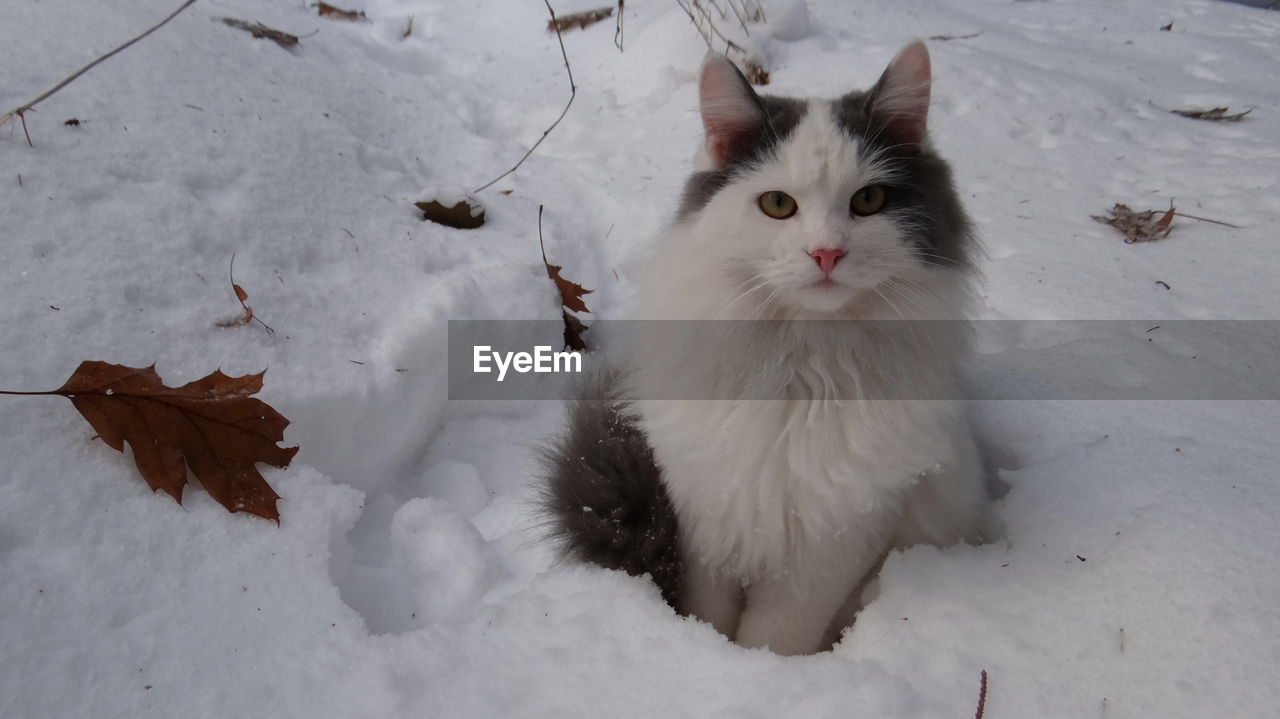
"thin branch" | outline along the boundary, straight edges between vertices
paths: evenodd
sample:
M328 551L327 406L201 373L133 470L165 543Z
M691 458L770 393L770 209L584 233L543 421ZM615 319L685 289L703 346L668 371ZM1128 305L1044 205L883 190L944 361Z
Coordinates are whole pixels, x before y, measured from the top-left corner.
M986 670L981 671L980 691L977 708L976 710L975 719L983 719L986 698L988 685L988 679Z
M569 99L558 118L547 128L542 135L516 163L508 170L489 182L474 190L472 194L477 194L493 185L518 169L557 126L566 115L576 96L576 87L563 42L562 35L557 24L556 33L571 89L571 94ZM543 0L551 16L551 21L555 26L556 16L548 0Z
M35 98L0 117L0 125L16 116L23 120L24 133L26 129L24 114L37 104L55 93L95 66L132 45L167 23L197 0L186 0L183 4L162 20L134 38L96 59ZM29 134L27 138L31 145Z
M618 0L615 35L614 42L619 51L623 53L624 37L623 17L625 9L625 0Z
M1174 215L1200 221L1224 226L1237 229L1245 229L1244 227L1226 222L1198 216L1192 215L1175 210Z

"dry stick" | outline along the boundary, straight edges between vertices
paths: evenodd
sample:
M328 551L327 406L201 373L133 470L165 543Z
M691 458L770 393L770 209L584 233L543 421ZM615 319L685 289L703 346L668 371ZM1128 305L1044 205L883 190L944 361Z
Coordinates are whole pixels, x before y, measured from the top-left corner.
M1175 210L1173 215L1184 217L1190 219L1211 223L1237 229L1244 229L1244 227L1230 223L1222 221L1206 218L1188 214Z
M134 38L94 60L37 97L0 117L0 124L7 122L17 115L22 122L25 134L26 127L24 114L37 104L55 93L98 64L123 50L150 34L171 20L197 0L186 0L183 4L162 20ZM29 146L33 147L29 134L26 135Z
M540 138L533 144L525 154L514 166L484 185L472 191L475 195L493 185L518 169L555 128L566 115L576 96L576 88L559 27L556 23L556 16L548 0L543 0L551 16L551 21L556 30L557 37L568 76L571 89L571 94L569 100L559 116L544 132Z
M975 719L983 719L985 705L985 701L987 693L987 673L985 669L981 671L981 677L979 698L976 712Z
M715 25L710 13L702 6L699 0L692 0L693 7L697 9L711 31L704 30L701 23L684 0L677 0L677 5L683 9L707 44L709 49L714 50L714 36L717 36L726 43L726 53L730 50L736 50L745 56L746 52L743 48L723 34Z
M616 47L622 52L623 48L624 31L623 24L623 16L625 8L625 0L618 0L617 10L616 27L614 41Z

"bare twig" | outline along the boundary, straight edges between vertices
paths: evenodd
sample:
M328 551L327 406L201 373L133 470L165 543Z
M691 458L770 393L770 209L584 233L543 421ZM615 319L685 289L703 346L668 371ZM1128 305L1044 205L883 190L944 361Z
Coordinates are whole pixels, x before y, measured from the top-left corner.
M942 34L931 36L928 39L935 41L945 41L971 39L982 35L981 31L972 33L960 35L946 34Z
M625 0L618 0L616 22L616 27L614 41L616 47L617 47L621 53L623 49L624 29L623 24L623 17L625 9Z
M24 133L26 133L25 113L33 109L35 105L52 95L98 64L120 52L153 32L171 20L197 0L186 0L183 4L162 20L134 38L94 60L40 95L0 117L0 124L10 121L14 117L19 117L23 124ZM28 143L33 147L29 134L27 134Z
M576 88L560 31L557 26L556 32L557 37L568 76L571 92L569 99L558 118L547 128L542 135L512 167L494 179L474 190L472 194L478 194L517 170L523 162L528 159L537 148L564 118L576 97ZM556 18L555 13L548 0L543 0L551 16L551 22L555 23Z
M407 39L411 36L413 29L414 15L410 14L408 18L406 27L402 34L401 39Z
M745 49L733 41L717 28L709 11L702 5L701 0L676 0L677 4L688 16L710 49L715 50L715 38L722 40L726 47L726 51L737 51L745 57L746 53ZM702 26L705 21L706 27Z
M300 37L295 35L274 29L257 22L251 22L229 17L218 18L229 26L244 30L251 33L254 38L269 39L277 43L282 48L289 48L298 44Z
M1212 219L1188 214L1180 211L1175 211L1174 214L1186 218L1224 226L1237 229L1244 229L1244 227L1227 222Z
M988 679L986 670L981 670L980 692L975 717L975 719L983 719L986 698L988 685Z

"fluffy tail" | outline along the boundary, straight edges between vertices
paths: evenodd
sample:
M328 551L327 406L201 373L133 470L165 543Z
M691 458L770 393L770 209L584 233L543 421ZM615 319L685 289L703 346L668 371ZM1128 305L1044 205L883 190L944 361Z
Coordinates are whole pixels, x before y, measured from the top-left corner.
M541 505L565 553L572 558L635 575L650 574L668 603L678 607L680 568L676 516L649 443L626 401L619 396L617 372L603 372L586 383L579 398L570 404L568 429L543 452L545 480Z

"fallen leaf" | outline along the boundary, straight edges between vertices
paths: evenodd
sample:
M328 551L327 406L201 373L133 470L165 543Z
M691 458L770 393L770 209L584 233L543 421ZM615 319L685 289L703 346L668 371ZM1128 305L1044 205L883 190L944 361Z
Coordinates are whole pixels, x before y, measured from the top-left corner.
M282 468L287 467L299 448L278 446L289 421L263 401L250 396L261 390L264 372L232 378L218 371L177 388L166 387L153 367L136 368L97 361L84 361L62 387L49 393L68 397L105 443L123 453L125 441L131 446L137 468L154 492L164 490L181 504L188 467L214 499L231 512L246 512L279 522L276 501L280 498L254 466L259 462Z
M273 29L257 22L249 22L229 17L217 18L230 26L250 32L254 38L263 38L272 40L282 47L287 48L298 44L299 38L294 35Z
M1159 28L1160 31L1168 32L1172 30L1174 24L1171 20L1171 22L1165 25L1164 25Z
M545 268L549 277L553 280L562 301L562 316L564 323L564 341L566 346L583 352L588 348L582 335L588 328L581 320L566 310L591 313L582 297L593 292L580 285L563 278L560 273L562 266L551 265L547 259L543 240L541 219L543 209L540 205L538 223L539 241Z
M578 318L567 311L562 309L562 316L564 324L563 337L564 345L576 351L586 351L588 348L586 343L582 336L589 328Z
M236 295L239 301L243 302L248 299L247 291L246 293L241 286L237 284L233 284L233 288Z
M770 81L770 73L760 65L752 61L748 60L745 64L747 72L747 78L750 83L757 86L761 86L768 85Z
M582 298L586 294L592 293L592 291L584 289L581 285L570 281L562 277L560 273L562 266L552 265L547 262L544 253L544 264L550 277L555 284L561 296L563 305L569 309L578 312L590 312Z
M353 21L366 19L364 11L355 11L339 8L324 2L319 2L317 6L319 10L319 15L328 17L332 19L353 20Z
M1124 235L1126 244L1159 240L1168 236L1171 232L1173 219L1176 213L1175 208L1171 205L1167 211L1150 210L1139 212L1134 211L1124 204L1116 203L1106 216L1091 216L1094 220L1114 227Z
M547 27L548 32L560 32L575 28L583 29L611 16L614 10L612 6L558 16L548 22Z
M1170 112L1189 118L1196 119L1214 121L1239 121L1252 112L1253 108L1240 113L1228 115L1229 107L1217 107L1209 110L1171 110Z
M423 219L432 221L443 225L460 229L473 229L482 226L485 221L485 212L483 206L478 203L467 200L462 200L451 206L446 206L435 200L415 202L416 207L423 212Z

